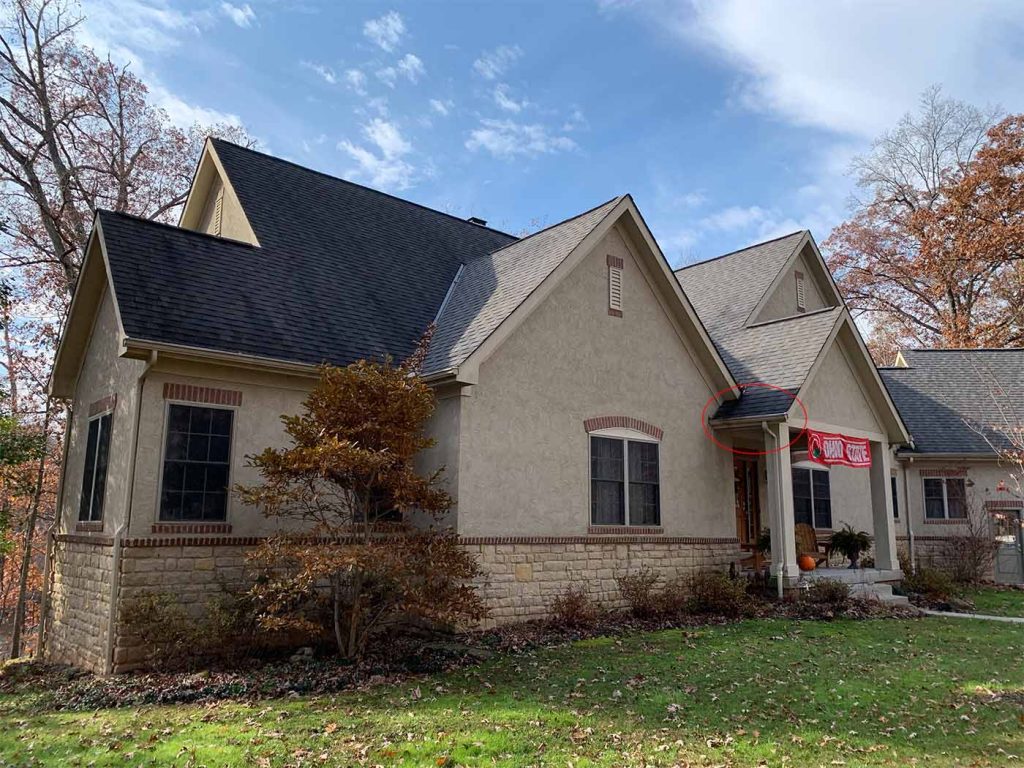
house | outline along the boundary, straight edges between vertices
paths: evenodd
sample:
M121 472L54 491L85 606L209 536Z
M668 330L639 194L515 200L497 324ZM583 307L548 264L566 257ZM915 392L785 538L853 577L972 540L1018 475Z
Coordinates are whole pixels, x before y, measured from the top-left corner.
M816 529L823 536L845 521L875 536L873 580L899 579L892 487L894 451L912 442L809 232L799 232L673 272L630 196L619 197L522 239L216 139L206 144L178 227L107 212L97 213L51 382L52 394L71 401L56 525L50 544L43 637L45 656L100 671L128 670L141 656L120 619L120 608L140 594L165 591L197 613L222 586L244 581L244 554L279 524L244 506L227 489L258 480L244 457L285 439L279 415L297 412L320 363L409 353L431 322L437 327L424 372L438 399L430 430L438 444L421 458L424 470L442 467L456 505L448 521L482 565L481 593L498 623L544 616L553 597L573 582L609 604L619 599L614 577L646 564L668 579L707 568L728 569L755 559L754 542L762 528L772 529L771 564L781 587L798 583L796 525Z
M974 531L989 535L991 522L1000 545L990 577L999 582L1024 584L1024 501L1020 494L1020 466L1006 459L1015 446L1008 436L1017 433L1016 451L1020 451L1024 424L1024 349L902 349L894 366L879 371L913 436L913 444L900 447L896 454L898 471L893 480L894 512L897 519L897 539L906 542L911 557L919 564L945 568L944 552L950 539Z

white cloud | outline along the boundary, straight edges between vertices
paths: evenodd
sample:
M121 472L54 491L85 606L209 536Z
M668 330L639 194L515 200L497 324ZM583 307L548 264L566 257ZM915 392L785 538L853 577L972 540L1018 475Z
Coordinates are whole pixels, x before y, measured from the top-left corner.
M390 52L395 49L405 34L406 30L404 22L400 14L395 11L391 11L378 18L366 21L363 28L363 35L385 51Z
M149 88L155 104L166 112L170 121L175 125L182 128L187 128L196 123L207 125L218 123L236 126L243 125L240 117L232 113L228 113L194 104L190 104L178 96L170 92L162 85L158 83L150 83Z
M397 65L398 71L413 83L418 82L419 78L425 76L426 72L425 68L421 60L413 54L409 53L400 59Z
M402 135L395 124L380 118L375 118L362 127L363 136L373 146L369 148L346 140L339 142L338 149L344 151L356 162L356 166L349 171L351 175L367 179L373 186L385 189L405 190L414 183L416 169L404 158L412 152L412 146Z
M365 95L366 76L360 69L347 69L344 74L345 81L348 87L356 93L360 95Z
M256 18L256 15L248 3L238 6L228 2L222 2L220 6L221 12L239 27L248 28Z
M891 127L904 112L915 107L919 94L932 83L942 83L949 95L978 104L1001 103L1010 110L1024 109L1024 97L1016 84L1024 65L1024 49L1018 44L1024 24L1024 2L1002 1L972 4L968 13L962 3L944 0L928 3L807 3L800 0L781 0L771 4L750 0L692 0L688 6L665 2L637 7L663 29L671 30L686 44L704 46L733 64L741 72L740 103L747 107L781 116L791 122L869 138Z
M333 85L337 83L337 78L336 74L332 68L326 65L314 62L306 61L301 61L302 66L314 72L327 83Z
M518 156L534 156L575 150L578 146L572 139L566 136L552 134L544 126L537 124L523 124L508 120L482 119L478 127L472 130L465 144L470 151L485 150L496 157L508 159Z
M509 85L501 83L493 90L493 98L498 107L503 110L514 113L518 113L529 104L526 100L517 101L509 95Z
M199 32L213 22L209 13L185 13L160 0L98 0L90 4L89 11L78 31L81 41L96 50L102 57L109 53L119 63L138 64L142 59L141 53L163 53L180 45L184 34Z
M430 99L429 103L432 110L433 111L443 116L448 116L454 106L453 101L449 100Z
M523 53L518 45L503 45L491 51L483 53L473 64L473 68L479 75L488 80L494 80L502 75L517 61L522 57Z
M750 207L730 206L702 218L700 223L704 229L725 232L748 228L755 224L762 222L767 218L767 212L761 207L755 205Z

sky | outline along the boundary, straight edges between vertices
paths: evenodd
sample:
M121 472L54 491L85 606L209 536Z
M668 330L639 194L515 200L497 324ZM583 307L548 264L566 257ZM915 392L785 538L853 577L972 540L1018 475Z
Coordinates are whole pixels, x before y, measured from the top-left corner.
M242 124L266 152L463 217L475 216L516 235L559 222L620 194L631 193L672 265L704 259L800 229L810 229L820 243L847 214L855 184L848 174L850 160L915 106L924 89L939 83L948 95L980 105L1024 112L1024 2L858 1L630 0L483 3L232 0L83 0L83 41L134 68L175 123L222 121Z

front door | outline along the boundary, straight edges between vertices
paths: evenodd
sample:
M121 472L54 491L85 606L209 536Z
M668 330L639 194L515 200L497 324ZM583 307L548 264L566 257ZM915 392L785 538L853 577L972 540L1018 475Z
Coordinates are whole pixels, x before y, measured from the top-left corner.
M994 575L996 583L1013 584L1019 584L1024 583L1024 529L1022 529L1022 510L1000 510L999 515L996 519L996 529L997 539L1000 543L996 558L994 570Z
M756 460L734 457L734 480L737 535L744 549L752 550L760 532L760 507L758 495L758 465Z

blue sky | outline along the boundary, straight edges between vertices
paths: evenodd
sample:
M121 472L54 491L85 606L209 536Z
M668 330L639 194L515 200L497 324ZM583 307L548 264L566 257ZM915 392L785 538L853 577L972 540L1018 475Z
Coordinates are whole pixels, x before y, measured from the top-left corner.
M461 216L477 216L515 233L560 221L620 193L632 193L670 261L677 264L711 256L801 228L810 228L820 242L845 215L853 186L846 172L850 159L908 110L925 87L940 82L953 97L1024 111L1020 74L1024 69L1024 2L878 2L795 2L619 0L495 3L395 2L84 0L84 39L103 53L133 64L175 121L223 119L244 124L266 151Z

